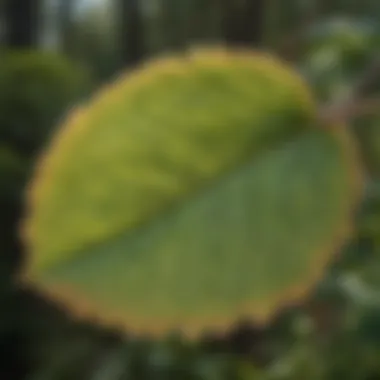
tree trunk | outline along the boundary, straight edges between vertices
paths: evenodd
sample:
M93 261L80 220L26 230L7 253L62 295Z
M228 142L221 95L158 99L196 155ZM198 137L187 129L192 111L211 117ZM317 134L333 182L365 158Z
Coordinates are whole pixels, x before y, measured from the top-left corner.
M188 41L187 28L188 24L187 19L188 16L186 11L187 9L188 0L184 3L177 0L161 0L160 4L161 6L160 29L162 36L162 45L165 50L168 49L174 51L180 51L186 48Z
M5 39L5 43L8 47L17 48L27 48L35 46L38 44L39 30L40 0L6 0L5 7L6 34Z
M220 37L219 13L220 7L219 0L161 0L160 3L160 29L162 37L162 46L166 49L177 51L181 51L185 50L190 46L194 44L214 42Z
M141 8L140 0L118 0L119 8L116 10L120 18L119 25L119 33L121 48L121 58L123 67L132 67L139 63L145 56L146 51L145 46L143 15Z
M265 0L221 0L222 22L222 31L224 40L227 45L246 47L255 47L261 44L264 32L265 16Z
M73 29L71 21L72 21L72 14L73 10L74 2L73 0L60 0L59 4L58 17L61 46L62 51L66 53L70 53L71 48L72 44L72 31Z

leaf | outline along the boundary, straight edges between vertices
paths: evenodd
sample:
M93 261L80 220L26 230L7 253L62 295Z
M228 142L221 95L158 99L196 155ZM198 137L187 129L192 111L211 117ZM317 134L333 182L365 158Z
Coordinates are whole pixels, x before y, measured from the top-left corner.
M108 87L86 107L75 112L64 124L39 166L29 197L29 210L23 232L31 255L23 279L69 304L75 313L98 316L136 331L162 334L178 328L189 335L196 335L204 329L223 329L243 315L265 321L280 303L285 303L304 295L320 276L329 260L349 235L351 215L361 189L360 172L350 135L342 128L323 129L317 124L315 107L307 89L297 75L270 57L254 53L231 53L199 50L182 57L165 58L152 63Z

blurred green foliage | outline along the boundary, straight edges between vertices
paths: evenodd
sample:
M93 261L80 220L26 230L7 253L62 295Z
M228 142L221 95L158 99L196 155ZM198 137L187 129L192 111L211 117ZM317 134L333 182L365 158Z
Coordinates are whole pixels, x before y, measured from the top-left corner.
M354 123L354 131L358 139L359 144L368 173L371 176L375 178L380 178L380 111L371 117L361 118Z
M194 345L175 337L162 342L134 338L97 325L96 321L74 321L62 307L48 302L35 291L9 285L11 272L20 265L22 248L16 232L19 216L24 211L21 200L32 162L31 157L38 153L53 129L69 107L87 93L88 73L96 58L100 77L108 77L115 64L107 37L103 34L104 44L95 42L86 26L76 41L78 55L89 55L83 59L89 66L78 70L77 66L54 54L37 52L5 52L1 48L0 67L0 235L1 272L0 313L0 378L6 380L130 380L174 379L227 380L380 380L380 199L378 142L379 130L378 117L363 118L354 123L366 165L368 192L358 213L355 234L328 269L325 277L316 287L314 292L302 304L288 305L281 309L265 330L251 323L233 328L224 336L208 336ZM290 0L280 2L271 19L268 32L277 42L283 34L307 20L306 14L312 13L310 24L304 34L306 42L300 58L294 63L309 80L321 103L344 99L379 49L380 2L376 0ZM166 32L158 29L164 27L149 21L150 35L156 46ZM172 39L176 14L167 10L172 23L164 22ZM380 84L378 79L373 81L372 93L379 94ZM322 13L314 12L314 5L320 5ZM99 21L88 22L95 30ZM280 5L286 12L278 11Z
M75 64L66 58L57 54L30 50L20 51L10 51L2 52L0 62L0 140L20 152L27 155L35 153L44 144L52 129L58 122L65 112L91 89L91 77L88 70Z
M46 143L53 129L70 107L75 104L91 90L91 76L88 70L55 53L31 50L3 50L0 56L0 179L0 233L1 241L0 252L4 256L3 265L7 267L13 267L18 260L17 256L21 248L21 243L18 237L18 222L23 209L23 199L25 186L32 170L35 156L39 153L39 149Z
M341 100L350 95L350 91L362 72L373 60L377 56L380 49L380 25L376 21L368 19L340 17L322 21L308 29L307 34L307 46L304 52L304 58L301 62L301 70L309 80L317 95L320 100L325 102ZM380 85L375 83L373 90L380 90Z
M27 167L27 162L26 164L25 159L18 154L7 146L3 145L4 146L0 146L0 199L16 199L20 195L19 193L22 186Z

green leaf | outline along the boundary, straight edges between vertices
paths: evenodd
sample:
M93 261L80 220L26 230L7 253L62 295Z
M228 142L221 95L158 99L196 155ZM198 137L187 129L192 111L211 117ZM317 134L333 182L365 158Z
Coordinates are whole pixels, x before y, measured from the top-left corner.
M42 161L29 197L30 210L23 230L31 255L24 278L66 302L78 313L96 313L105 319L141 331L161 334L177 328L189 334L201 332L203 328L224 328L243 315L266 320L279 304L304 295L320 276L330 257L345 240L361 182L354 148L348 132L341 128L321 129L316 120L316 110L310 95L297 75L271 58L257 54L197 51L184 57L161 59L120 80L105 90L85 108L68 119Z

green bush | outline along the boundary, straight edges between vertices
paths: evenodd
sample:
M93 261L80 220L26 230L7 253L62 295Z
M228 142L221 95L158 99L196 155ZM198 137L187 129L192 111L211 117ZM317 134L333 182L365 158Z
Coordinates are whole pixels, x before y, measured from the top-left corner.
M14 251L17 241L16 233L14 227L17 217L21 211L22 198L24 185L27 177L26 174L28 169L28 165L25 159L18 154L13 150L5 146L0 145L0 237L1 245L0 243L1 266L0 270L1 278L0 285L4 279L5 275L9 269L8 263L13 260Z
M314 28L309 31L308 45L305 51L305 58L301 64L302 70L315 91L317 96L323 101L336 101L350 95L349 92L353 84L374 58L380 47L380 37L378 24L365 19L361 20L348 18L331 19L319 24Z
M28 50L3 51L0 63L0 141L9 144L21 152L29 154L35 152L45 141L52 127L66 110L86 93L90 86L90 77L87 71L59 55L54 53Z
M0 199L6 198L8 199L18 194L25 175L25 171L26 167L25 161L17 154L9 148L5 146L0 146Z
M90 88L90 77L84 69L57 54L53 53L29 50L2 50L0 64L0 180L0 234L2 262L4 271L8 271L8 263L18 261L17 257L20 247L16 234L16 230L23 205L22 198L31 163L39 149L44 144L57 121L73 103L77 102Z

